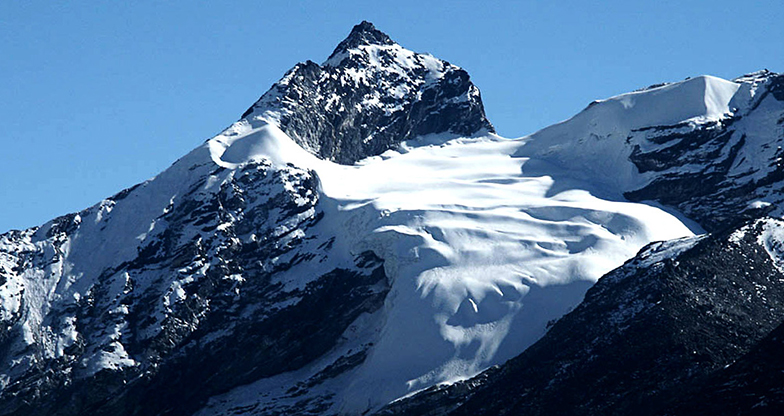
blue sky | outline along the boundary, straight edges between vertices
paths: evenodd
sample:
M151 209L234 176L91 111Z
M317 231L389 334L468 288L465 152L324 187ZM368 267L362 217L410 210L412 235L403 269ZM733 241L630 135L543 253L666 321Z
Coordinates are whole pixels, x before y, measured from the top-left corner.
M294 64L307 59L322 62L356 23L367 19L406 48L427 52L465 68L482 91L486 112L502 136L519 137L571 116L593 101L653 84L704 74L730 78L763 68L784 72L784 1L660 1L652 2L604 1L506 1L488 2L399 0L386 2L354 1L326 2L286 1L188 2L184 1L92 2L4 1L0 7L0 232L38 225L56 216L81 210L127 187L151 177L231 123Z

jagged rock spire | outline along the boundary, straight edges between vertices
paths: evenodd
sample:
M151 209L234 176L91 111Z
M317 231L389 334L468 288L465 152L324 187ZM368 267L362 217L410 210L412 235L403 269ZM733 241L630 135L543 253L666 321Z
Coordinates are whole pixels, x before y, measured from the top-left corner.
M396 44L390 38L389 36L375 28L373 24L367 21L363 21L359 24L354 26L347 38L340 42L336 48L330 56L330 58L342 52L356 48L361 45L391 45Z
M276 124L302 147L322 158L346 164L351 164L366 157L380 154L403 141L430 134L447 133L462 136L470 136L482 131L494 132L493 126L486 118L479 90L471 81L467 72L456 66L428 55L416 53L401 47L366 20L354 27L346 39L342 41L322 66L310 61L298 64L243 114L242 118L252 122L271 122Z

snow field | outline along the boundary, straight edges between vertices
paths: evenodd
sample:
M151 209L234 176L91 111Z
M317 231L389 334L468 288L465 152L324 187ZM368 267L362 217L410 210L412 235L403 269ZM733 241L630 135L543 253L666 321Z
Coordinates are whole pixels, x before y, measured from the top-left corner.
M209 143L214 162L227 167L263 157L281 166L289 163L316 171L321 182L322 199L331 231L339 234L354 254L370 249L386 260L385 269L393 284L383 312L383 322L376 343L365 361L342 385L332 385L338 399L335 410L358 413L434 384L464 379L513 357L544 334L546 324L579 303L586 289L602 275L623 263L648 242L692 235L688 228L667 212L647 205L601 199L584 189L590 186L550 166L548 174L526 175L526 166L537 161L518 155L529 139L508 140L494 135L454 139L430 137L418 142L404 144L401 149L367 159L354 166L338 165L312 157L271 123L253 129L243 121L229 129L234 136L220 136Z

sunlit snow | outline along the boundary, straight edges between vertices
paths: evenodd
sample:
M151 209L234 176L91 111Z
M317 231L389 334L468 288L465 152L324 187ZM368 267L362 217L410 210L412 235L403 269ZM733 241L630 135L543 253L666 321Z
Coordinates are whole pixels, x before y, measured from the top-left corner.
M252 124L242 120L208 143L213 161L227 168L262 157L282 166L288 163L317 171L325 205L333 206L326 216L335 232L341 233L356 254L369 248L385 260L385 269L393 284L383 312L383 327L369 356L344 385L334 385L342 411L361 411L431 385L463 379L514 356L543 335L548 322L562 315L579 302L586 289L602 275L623 263L648 242L693 235L680 220L659 208L624 201L616 189L601 188L549 165L545 174L540 163L523 155L529 138L511 140L492 135L469 138L426 137L349 167L314 158L273 125L256 119ZM535 174L527 174L528 164L536 165ZM268 390L270 383L266 381L255 387ZM252 385L244 394L254 395Z

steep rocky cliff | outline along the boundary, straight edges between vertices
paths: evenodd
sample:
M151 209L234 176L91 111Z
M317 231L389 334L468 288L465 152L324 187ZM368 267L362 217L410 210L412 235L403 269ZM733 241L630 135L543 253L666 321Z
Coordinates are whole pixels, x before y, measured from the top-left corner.
M302 147L323 158L345 164L350 164L368 156L378 155L403 141L430 134L451 133L456 136L469 136L479 132L495 132L485 116L479 90L471 82L467 72L456 66L427 54L420 54L404 49L368 22L362 21L337 47L325 62L319 65L311 61L298 64L242 115L249 120L263 119L275 123Z

